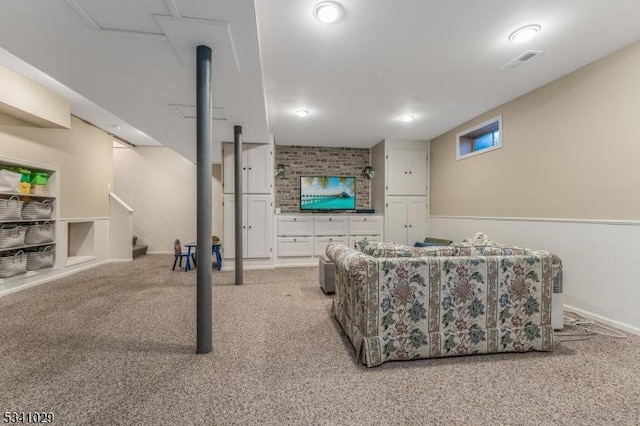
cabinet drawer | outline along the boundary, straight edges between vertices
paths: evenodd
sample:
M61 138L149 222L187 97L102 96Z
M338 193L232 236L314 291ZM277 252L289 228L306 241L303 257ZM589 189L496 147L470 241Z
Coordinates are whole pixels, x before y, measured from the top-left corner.
M364 235L360 236L353 236L349 237L349 247L351 248L355 248L355 242L359 240L365 239L366 240L371 240L380 241L381 239L381 235L369 235L365 236Z
M382 230L382 218L378 216L374 217L349 217L349 235L376 235L381 234Z
M304 217L289 216L285 217L277 217L277 232L278 236L311 236L313 232L313 218L309 217Z
M277 238L277 257L296 257L311 256L313 252L313 239L310 237L290 237L286 238Z
M320 256L325 254L326 248L330 243L339 243L347 245L348 243L348 237L315 237L314 240L314 256Z
M346 217L315 217L314 220L314 235L321 236L344 235L348 235L348 222Z

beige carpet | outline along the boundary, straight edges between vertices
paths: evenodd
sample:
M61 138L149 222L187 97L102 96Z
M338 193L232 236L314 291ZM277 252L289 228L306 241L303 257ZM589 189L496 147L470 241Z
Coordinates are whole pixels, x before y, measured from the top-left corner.
M234 272L214 272L214 351L207 355L195 355L195 272L171 272L172 256L149 255L130 263L107 265L31 289L0 298L0 411L54 411L57 425L88 424L258 424L535 425L640 425L640 339L633 336L625 340L599 336L588 341L564 342L552 353L503 354L390 363L369 370L355 361L352 350L330 313L331 298L324 295L317 284L318 268L294 268L245 272L245 286L233 286Z

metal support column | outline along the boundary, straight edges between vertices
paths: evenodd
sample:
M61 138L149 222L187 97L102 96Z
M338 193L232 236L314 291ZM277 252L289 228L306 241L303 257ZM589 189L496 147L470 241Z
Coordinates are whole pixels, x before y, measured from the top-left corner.
M235 186L234 190L235 196L235 281L236 285L243 285L243 230L246 229L246 224L243 223L243 210L242 171L244 167L242 163L242 126L234 126L234 149L235 171Z
M211 353L212 347L212 233L211 229L212 217L212 171L211 154L212 132L212 98L211 75L212 53L211 48L201 44L197 49L197 193L197 265L200 265L197 269L197 346L196 353L201 354Z

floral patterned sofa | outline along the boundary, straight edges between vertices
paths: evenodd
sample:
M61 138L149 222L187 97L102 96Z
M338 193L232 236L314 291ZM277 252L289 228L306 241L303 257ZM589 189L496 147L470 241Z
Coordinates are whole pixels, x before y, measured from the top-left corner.
M501 352L553 351L553 328L551 324L551 304L553 279L561 276L561 260L549 252L474 241L450 245L417 248L375 241L358 241L356 250L334 242L327 247L327 255L336 264L336 290L331 311L349 338L360 361L370 367L377 366L386 361Z

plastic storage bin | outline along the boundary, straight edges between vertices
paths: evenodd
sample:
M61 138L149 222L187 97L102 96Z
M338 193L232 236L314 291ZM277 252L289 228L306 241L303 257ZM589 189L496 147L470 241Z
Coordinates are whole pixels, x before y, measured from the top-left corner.
M31 174L31 178L30 183L33 185L47 185L49 176L47 173L39 172L35 172Z

